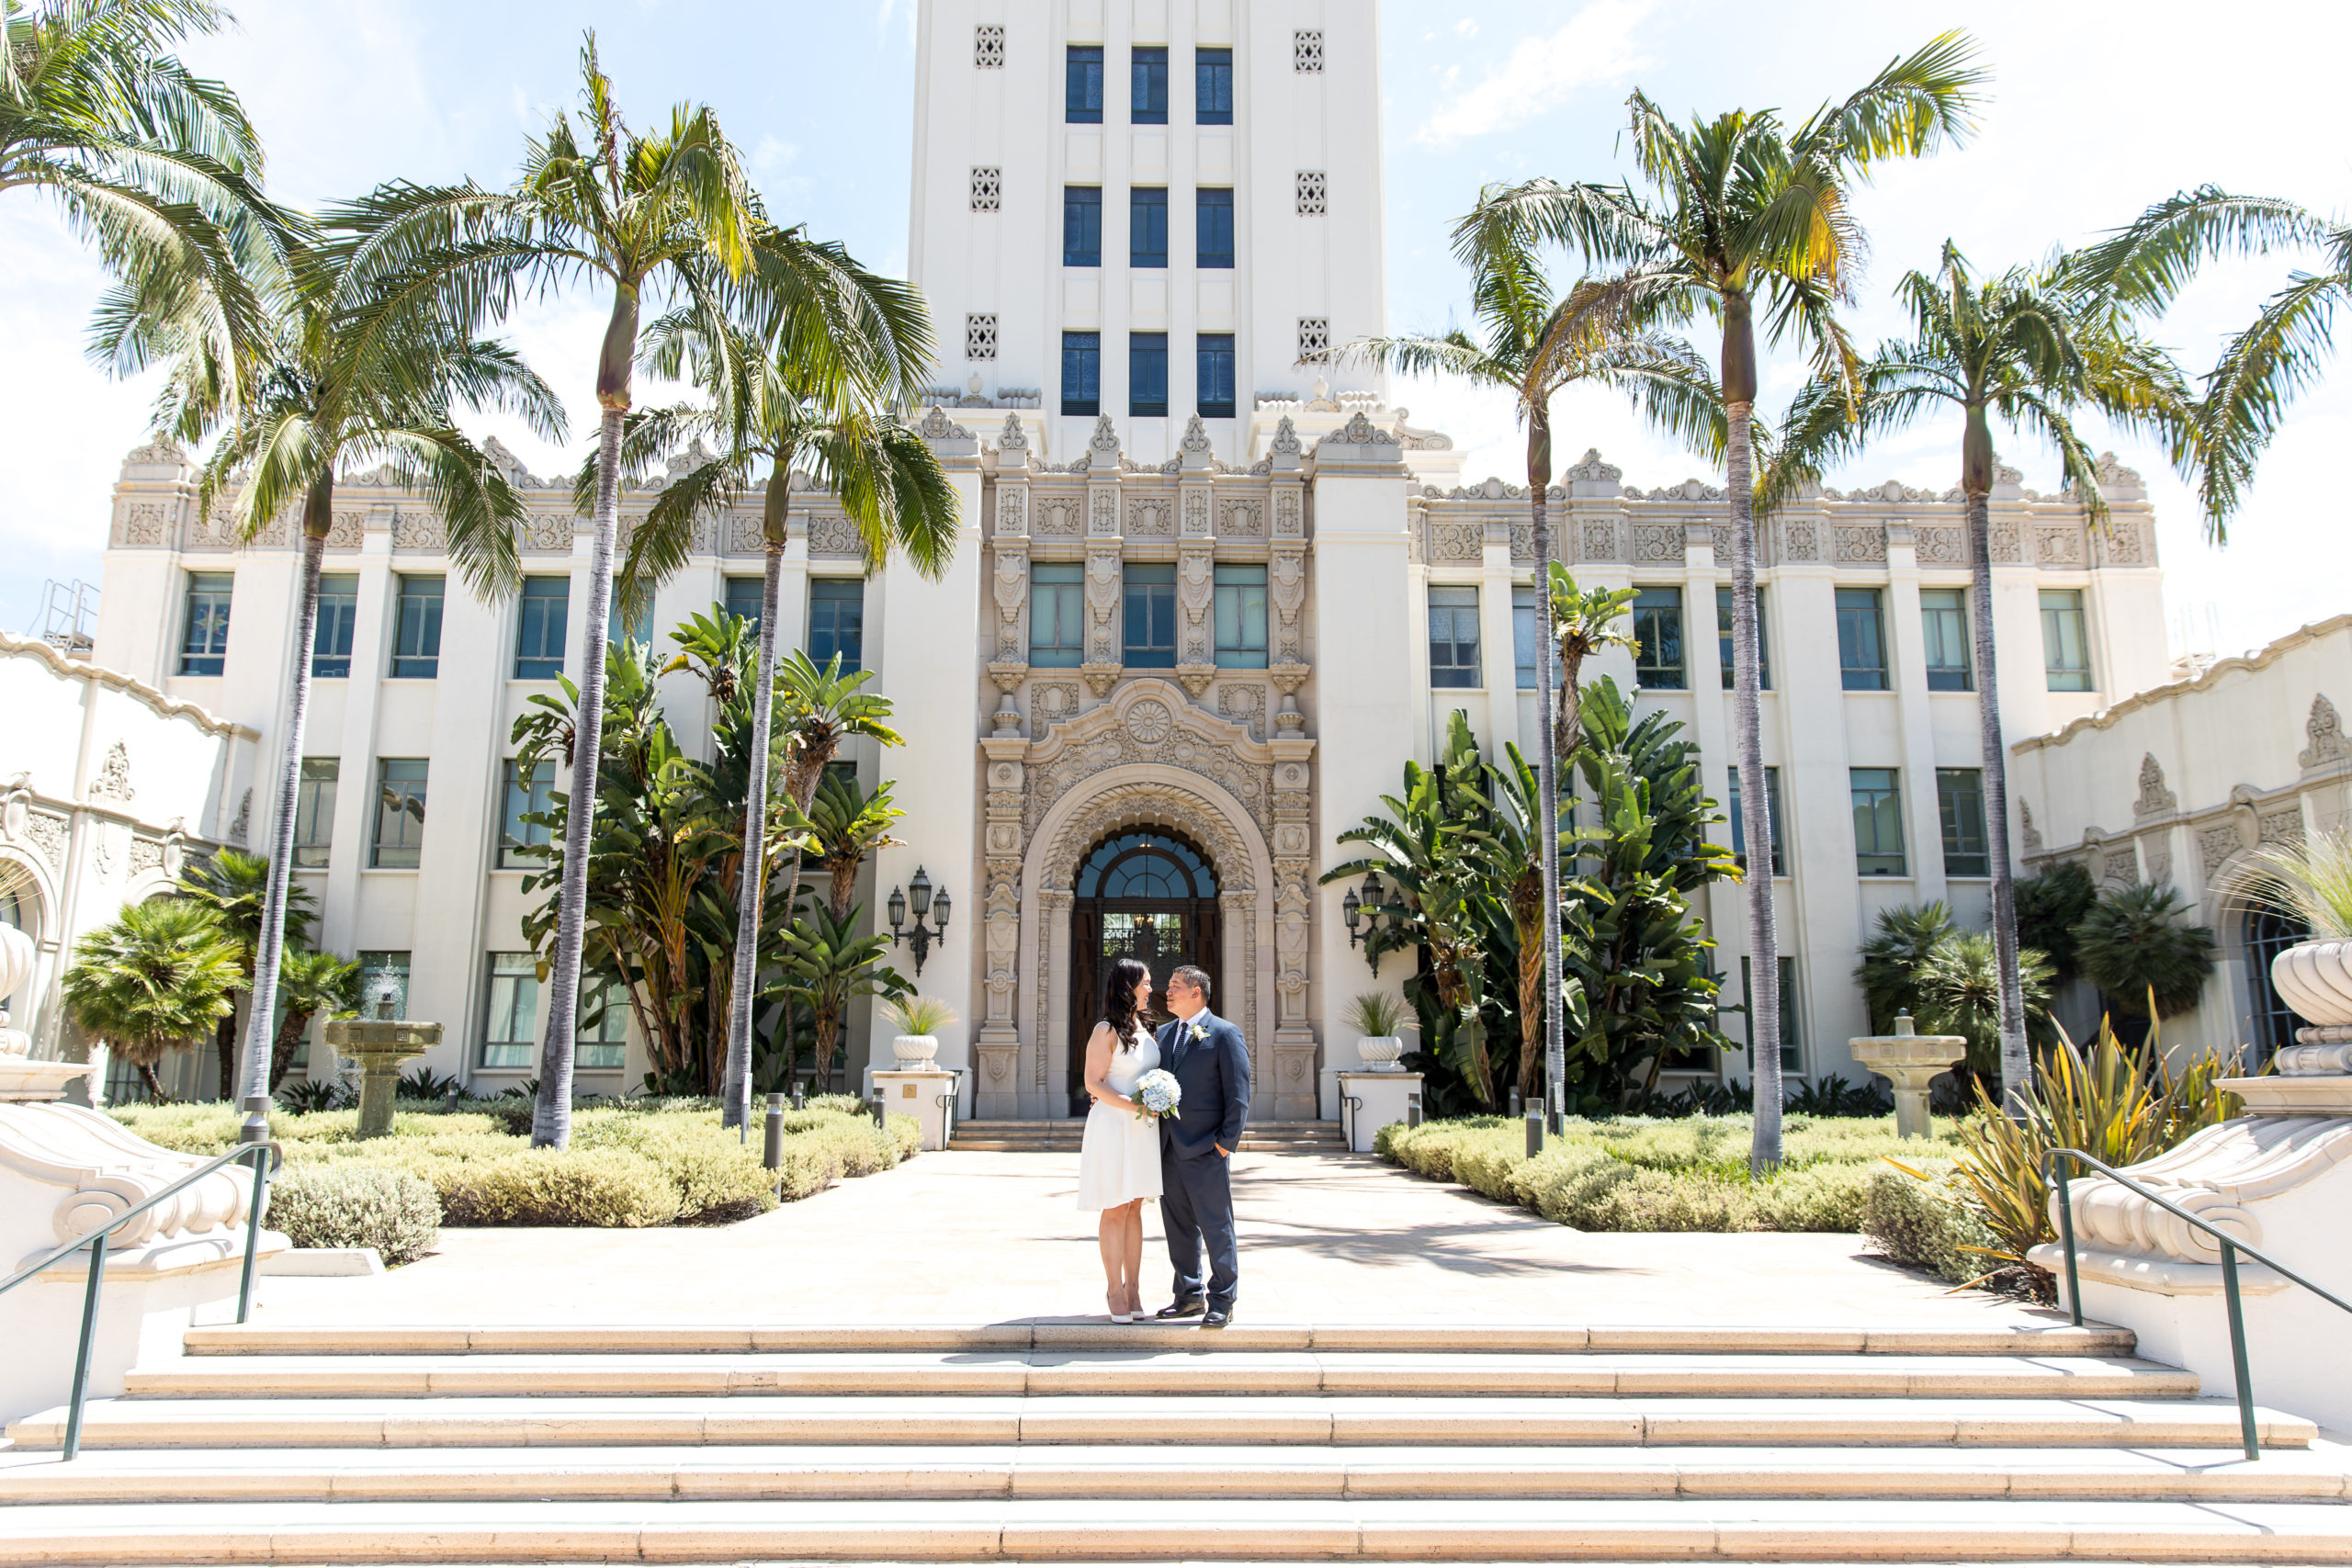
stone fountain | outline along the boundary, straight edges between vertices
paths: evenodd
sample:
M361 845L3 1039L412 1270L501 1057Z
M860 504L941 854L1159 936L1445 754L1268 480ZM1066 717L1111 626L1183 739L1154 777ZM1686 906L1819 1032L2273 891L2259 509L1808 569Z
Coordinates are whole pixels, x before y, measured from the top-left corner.
M1909 1014L1898 1015L1894 1034L1849 1039L1849 1048L1856 1062L1889 1079L1894 1088L1897 1136L1928 1138L1933 1134L1928 1102L1931 1079L1965 1057L1966 1040L1959 1035L1917 1035Z
M375 1016L332 1021L323 1028L326 1041L338 1055L359 1063L362 1072L356 1138L364 1139L390 1134L400 1066L439 1044L444 1028L440 1023L394 1020L394 994L388 988L376 997Z

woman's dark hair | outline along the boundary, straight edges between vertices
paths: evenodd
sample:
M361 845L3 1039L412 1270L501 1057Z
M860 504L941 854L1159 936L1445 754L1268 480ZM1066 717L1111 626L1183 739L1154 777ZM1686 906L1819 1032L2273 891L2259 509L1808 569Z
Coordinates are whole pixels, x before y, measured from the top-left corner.
M1149 969L1140 961L1130 956L1116 960L1106 976L1103 994L1103 1016L1117 1038L1117 1050L1123 1052L1132 1048L1132 1037L1138 1021L1138 1011L1134 997L1136 987L1151 978Z

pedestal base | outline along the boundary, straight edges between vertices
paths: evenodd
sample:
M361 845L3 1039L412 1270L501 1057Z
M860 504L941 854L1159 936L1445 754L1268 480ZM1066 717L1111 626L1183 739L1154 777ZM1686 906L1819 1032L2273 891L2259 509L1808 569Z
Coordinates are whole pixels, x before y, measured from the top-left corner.
M1421 1092L1422 1075L1415 1072L1389 1071L1344 1071L1337 1074L1343 1133L1352 1152L1371 1153L1378 1132L1383 1126L1406 1121L1408 1100Z
M1002 1038L992 1037L992 1031L984 1029L975 1045L975 1079L972 1111L974 1120L1010 1120L1021 1115L1018 1070L1019 1039L1009 1029Z
M874 1093L890 1114L914 1116L921 1124L923 1151L944 1148L949 1132L944 1100L953 1090L956 1075L942 1069L907 1070L876 1069L871 1075Z

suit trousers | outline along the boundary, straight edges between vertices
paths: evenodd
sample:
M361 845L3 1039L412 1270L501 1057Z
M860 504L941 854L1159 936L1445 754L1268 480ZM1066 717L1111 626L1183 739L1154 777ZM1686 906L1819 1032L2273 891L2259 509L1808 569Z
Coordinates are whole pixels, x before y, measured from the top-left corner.
M1212 1153L1202 1158L1164 1158L1161 1208L1177 1301L1187 1301L1203 1296L1202 1251L1205 1243L1208 1269L1205 1294L1211 1305L1228 1309L1235 1301L1238 1286L1238 1247L1230 1179L1230 1158Z

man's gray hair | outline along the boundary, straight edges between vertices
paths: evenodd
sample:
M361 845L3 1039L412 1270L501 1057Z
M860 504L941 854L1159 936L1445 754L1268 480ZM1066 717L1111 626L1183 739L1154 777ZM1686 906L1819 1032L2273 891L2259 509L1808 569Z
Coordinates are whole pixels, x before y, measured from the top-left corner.
M1180 982L1198 991L1204 1005L1210 1000L1212 993L1212 980L1205 971L1194 965L1182 965L1171 972L1168 983L1172 986Z

